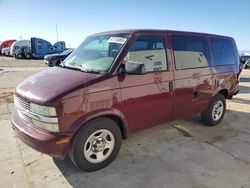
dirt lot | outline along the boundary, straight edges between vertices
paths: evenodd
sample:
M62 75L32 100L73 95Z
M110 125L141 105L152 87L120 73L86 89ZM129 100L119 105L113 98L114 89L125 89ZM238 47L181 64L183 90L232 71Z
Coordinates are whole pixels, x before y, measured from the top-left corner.
M206 187L235 187L243 188L250 187L250 126L249 122L250 118L250 70L244 70L240 83L241 89L240 93L232 100L227 102L227 111L223 121L218 127L207 127L202 124L198 115L161 125L130 136L127 140L124 141L120 152L117 158L111 165L106 168L96 172L88 173L83 172L74 167L68 158L62 161L55 160L30 148L15 138L12 131L10 121L10 114L13 108L13 100L12 96L15 86L25 78L41 70L48 68L44 64L42 60L32 60L26 61L16 60L9 58L0 57L0 152L1 150L0 159L1 163L0 174L1 179L0 183L0 187L102 187ZM190 134L183 134L173 126L175 125L181 125L190 131Z

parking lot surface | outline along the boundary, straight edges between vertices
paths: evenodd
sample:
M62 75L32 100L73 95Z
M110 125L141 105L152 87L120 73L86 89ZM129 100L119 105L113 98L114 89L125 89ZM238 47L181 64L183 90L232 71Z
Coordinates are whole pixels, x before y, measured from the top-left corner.
M95 172L89 173L78 170L71 162L68 158L61 161L40 153L27 146L16 138L13 133L10 122L10 115L13 108L13 93L14 89L23 79L44 69L47 69L42 60L15 60L12 58L0 57L0 159L1 163L0 174L1 179L0 183L0 187L92 187L127 187L160 187L195 187L224 187L243 188L250 187L250 76L250 70L243 70L240 86L240 93L231 100L227 100L227 110L224 119L220 125L215 127L208 127L203 125L198 114L196 115L161 125L129 136L129 138L123 142L121 150L118 156L113 163L104 169ZM177 124L188 130L189 134L184 134L181 130L174 128Z

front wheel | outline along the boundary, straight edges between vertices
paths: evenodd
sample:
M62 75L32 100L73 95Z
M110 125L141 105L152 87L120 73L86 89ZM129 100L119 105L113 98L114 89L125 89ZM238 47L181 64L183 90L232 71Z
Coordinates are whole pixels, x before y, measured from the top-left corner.
M215 126L219 124L222 120L224 116L226 108L226 101L224 96L220 94L217 94L212 101L206 110L201 113L202 120L203 120L206 125L211 126Z
M17 59L23 59L23 55L20 53L19 53L14 57Z
M121 145L122 138L120 129L118 125L112 120L108 118L99 118L92 121L83 126L77 134L73 140L69 154L72 161L77 167L85 171L93 171L98 170L107 166L113 161L119 152Z

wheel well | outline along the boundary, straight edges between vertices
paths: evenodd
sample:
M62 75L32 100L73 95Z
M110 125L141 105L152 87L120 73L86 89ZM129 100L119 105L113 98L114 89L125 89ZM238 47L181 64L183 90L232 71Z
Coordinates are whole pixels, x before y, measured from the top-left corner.
M105 115L107 116L102 116L105 117L106 117L111 119L116 122L116 123L119 127L121 131L122 135L122 138L125 139L126 139L127 135L126 130L124 128L122 120L118 117L113 115Z
M85 124L89 122L99 118L104 117L108 118L112 120L118 125L120 129L122 134L122 138L125 139L127 138L127 131L124 127L122 120L117 116L113 115L105 115L103 116L99 116L92 119L84 123ZM78 132L80 130L79 128L77 131ZM79 127L81 128L83 126ZM76 132L75 135L77 134Z
M228 97L228 93L227 89L222 89L222 90L218 92L218 93L222 95L227 99Z
M92 119L84 123L85 124L86 124L96 119L104 117L104 118L108 118L114 121L119 127L121 131L122 137L124 139L126 139L128 134L126 129L124 128L122 120L117 116L113 115L102 115L104 116L99 116ZM81 126L75 133L73 137L72 136L72 141L74 138L83 126Z

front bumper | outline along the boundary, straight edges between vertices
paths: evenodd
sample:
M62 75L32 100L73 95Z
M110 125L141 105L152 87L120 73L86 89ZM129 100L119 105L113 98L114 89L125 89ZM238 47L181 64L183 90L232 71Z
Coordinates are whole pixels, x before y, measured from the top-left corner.
M50 133L40 130L39 129L34 127L30 124L22 119L19 115L17 110L15 109L12 114L11 123L16 136L25 143L38 151L49 155L55 157L60 158L64 158L69 149L70 141L70 135L57 133Z

